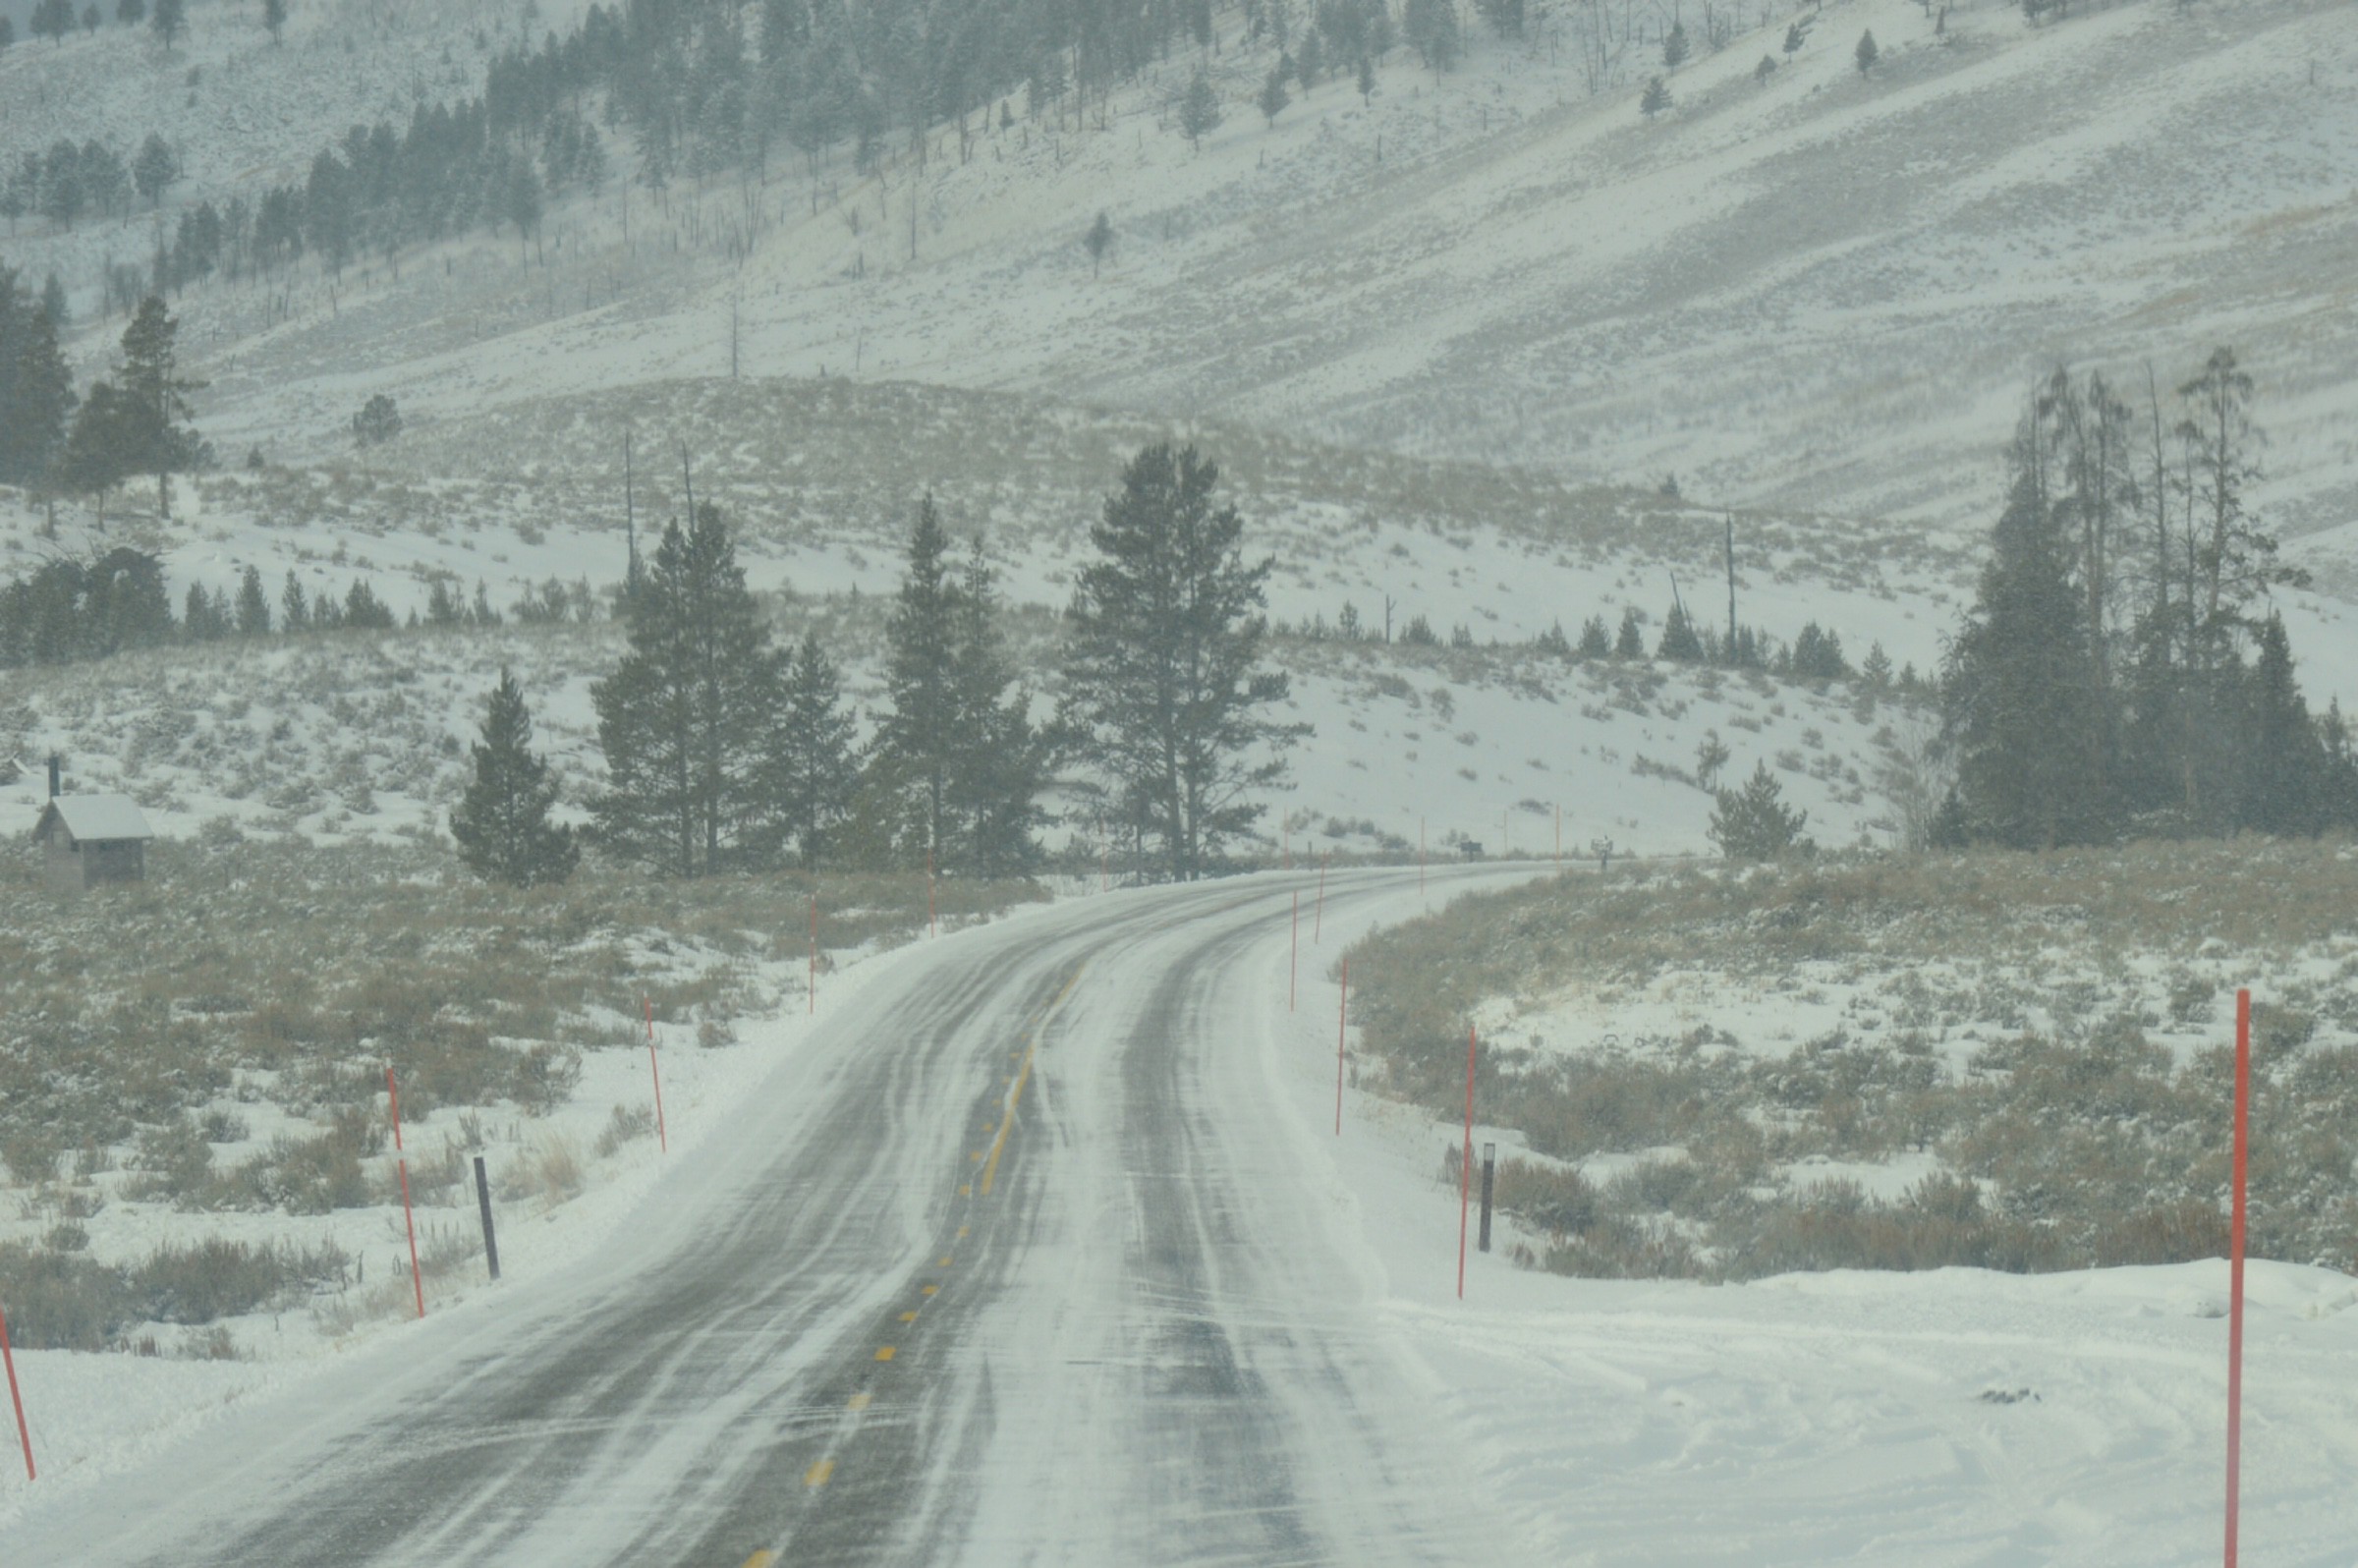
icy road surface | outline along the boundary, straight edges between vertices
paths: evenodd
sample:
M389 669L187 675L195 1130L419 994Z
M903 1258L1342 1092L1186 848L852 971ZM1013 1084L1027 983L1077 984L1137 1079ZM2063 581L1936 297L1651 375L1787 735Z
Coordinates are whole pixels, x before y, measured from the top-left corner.
M739 1565L764 1549L792 1563L1441 1563L1486 1558L1473 1487L1426 1422L1399 1420L1427 1380L1374 1320L1367 1281L1303 1192L1309 1147L1271 1080L1266 1029L1286 1011L1284 942L1297 876L1108 897L940 942L857 997L665 1183L608 1258L477 1321L419 1325L399 1353L371 1355L228 1424L9 1546L7 1563L337 1564ZM1302 915L1304 1003L1333 1020L1337 918L1355 901L1336 881L1318 949L1309 896ZM1362 882L1399 900L1399 873Z

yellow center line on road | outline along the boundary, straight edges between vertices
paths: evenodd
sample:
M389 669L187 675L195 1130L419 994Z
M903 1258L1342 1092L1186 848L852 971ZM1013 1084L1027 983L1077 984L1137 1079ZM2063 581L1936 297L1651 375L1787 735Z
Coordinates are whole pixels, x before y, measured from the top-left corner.
M1021 1070L1014 1082L1008 1102L1009 1112L1007 1119L1002 1125L990 1150L983 1174L981 1191L982 1197L989 1196L995 1183L995 1173L1014 1122L1014 1110L1020 1099L1032 1068L1032 1050L1037 1050L1036 1038L1034 1046L1025 1053Z
M768 1549L761 1549L754 1552L746 1561L742 1568L771 1568L776 1560L775 1552Z
M939 1289L939 1285L928 1284L921 1288L924 1295L930 1296L936 1294ZM916 1315L912 1314L910 1315L912 1317Z
M1006 1110L984 1169L980 1196L989 1197L995 1183L995 1173L1015 1120L1015 1114L1031 1072L1039 1035L1036 1031L1024 1051L1020 1053L1021 1067L1015 1079L1006 1103ZM1086 961L1075 972L1041 1016L1041 1030L1069 997L1087 967Z
M901 1313L899 1320L904 1323L914 1322L919 1315L917 1311L912 1310Z
M863 1411L870 1405L872 1396L869 1391L863 1390L853 1395L848 1403L847 1408L852 1411Z
M875 1353L874 1360L878 1362L889 1362L895 1358L895 1346L881 1346Z
M831 1458L822 1458L812 1465L806 1473L804 1481L807 1487L814 1488L824 1486L831 1478L836 1462ZM764 1564L769 1560L768 1555L763 1552Z

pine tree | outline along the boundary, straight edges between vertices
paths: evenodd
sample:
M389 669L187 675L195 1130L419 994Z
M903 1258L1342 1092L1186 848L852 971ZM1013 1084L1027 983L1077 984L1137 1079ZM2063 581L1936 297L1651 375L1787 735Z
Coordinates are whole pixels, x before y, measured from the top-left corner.
M1425 65L1438 75L1452 68L1458 58L1461 40L1454 7L1450 0L1406 0L1403 10L1402 27L1407 40L1417 51Z
M1173 880L1193 880L1213 868L1226 842L1248 831L1263 808L1247 797L1283 777L1283 751L1310 729L1261 716L1289 695L1286 676L1258 670L1265 583L1275 562L1245 563L1241 546L1243 521L1234 506L1211 509L1218 470L1190 447L1176 453L1166 444L1146 448L1130 463L1091 535L1099 558L1084 568L1072 606L1067 658L1067 727L1114 799L1135 806L1142 834L1157 840L1162 872Z
M281 597L281 619L284 630L291 635L309 630L310 626L310 615L304 589L293 569L289 569L285 578Z
M1609 657L1613 650L1611 638L1602 616L1592 616L1584 623L1576 650L1581 659L1596 659Z
M1642 113L1650 120L1662 110L1670 106L1672 101L1671 94L1658 76L1650 80L1642 95L1640 105Z
M690 531L668 525L629 613L629 650L614 675L591 686L610 785L591 805L597 839L613 856L684 877L773 863L783 834L768 758L780 694L780 655L769 645L769 631L745 584L725 519L716 506L699 502Z
M201 584L192 583L185 595L182 616L182 630L185 640L192 643L214 641L221 635L211 597Z
M537 175L529 160L519 159L511 172L506 193L504 215L518 229L521 256L524 252L527 239L539 228L543 212L542 187Z
M349 587L338 625L349 631L387 631L395 629L396 622L391 610L374 592L371 585L365 580L356 578Z
M1862 76L1869 74L1879 60L1879 51L1871 29L1863 32L1854 53L1857 69Z
M40 205L42 214L69 230L84 208L86 196L79 154L71 142L62 140L50 147L43 169Z
M402 424L395 399L382 392L371 395L351 420L355 443L364 448L386 443L398 437Z
M186 395L205 384L178 374L176 352L177 322L167 314L162 300L151 294L142 300L123 338L124 363L121 371L125 444L121 456L123 473L153 473L157 478L160 515L170 519L170 474L193 465L199 446L187 421L191 414Z
M0 480L28 485L43 479L65 441L77 400L55 328L44 309L21 307L13 311L13 322L0 316L0 355L14 347L14 377L0 379ZM14 289L13 282L0 277L0 312L7 309L5 295Z
M1525 0L1478 0L1478 10L1499 37L1507 39L1521 38L1525 30L1526 15Z
M2319 731L2294 679L2288 641L2280 615L2272 613L2263 624L2247 700L2247 786L2244 797L2244 820L2259 831L2276 834L2312 834L2327 826L2329 758Z
M1635 606L1626 606L1620 624L1613 650L1616 657L1641 659L1646 656L1640 613Z
M175 45L186 27L185 0L154 0L148 23L169 50Z
M1747 861L1766 861L1814 848L1804 835L1808 812L1785 806L1778 783L1762 760L1742 789L1719 789L1714 792L1714 804L1708 834L1728 859Z
M945 801L954 823L955 867L978 875L1006 876L1029 872L1039 859L1035 830L1042 818L1036 800L1046 782L1047 747L1029 721L1030 694L1018 686L997 628L998 602L992 576L978 538L951 608L954 746Z
M2328 712L2318 725L2319 740L2326 758L2322 784L2323 815L2328 825L2344 831L2358 829L2358 751L2335 698L2330 701Z
M1688 37L1683 28L1683 23L1676 20L1664 37L1662 55L1665 72L1674 72L1689 58L1690 48Z
M2100 841L2111 830L2112 789L2094 739L2104 733L2105 717L2083 679L2089 638L2084 602L2068 575L2068 556L2048 509L2040 504L2030 479L2020 476L1993 535L1993 558L1984 570L1976 607L1952 646L1943 691L1959 759L1958 786L1974 835L2017 848L2038 849Z
M1791 652L1792 673L1796 679L1806 681L1826 681L1847 679L1851 673L1837 634L1824 629L1813 621L1806 624L1796 638Z
M957 592L947 565L948 540L929 491L921 501L909 540L906 572L888 627L885 683L889 707L879 724L875 747L892 771L918 793L923 838L920 851L929 847L938 859L950 853L947 792L953 757L958 747L954 611Z
M786 667L781 716L774 741L775 787L783 815L794 837L799 858L805 870L818 870L824 853L831 851L834 828L850 812L860 778L855 756L856 724L844 701L837 670L811 632Z
M1372 103L1372 95L1376 84L1372 61L1364 54L1359 61L1357 81L1357 86L1363 98L1363 105Z
M1220 124L1221 114L1216 93L1206 71L1199 68L1180 103L1178 117L1179 130L1191 141L1191 147L1200 150L1200 139Z
M109 381L93 381L73 420L63 448L52 467L55 483L63 490L94 498L99 528L103 528L106 494L129 476L124 455L133 438L129 427L135 416L126 399Z
M251 638L268 635L271 628L270 607L258 568L249 565L244 572L236 604L236 627L240 636Z
M288 17L287 0L263 0L262 11L262 24L270 33L274 45L282 43L282 32Z
M520 684L504 665L497 685L487 694L481 740L473 747L475 776L450 817L450 832L467 867L484 879L518 887L560 883L570 876L579 863L579 849L570 826L548 820L559 790L544 759L533 753L531 718Z
M1291 102L1285 87L1281 69L1272 69L1256 99L1257 104L1263 114L1268 126L1273 129L1275 117Z
M140 196L149 200L152 210L160 205L161 196L178 176L178 161L169 146L157 133L149 133L132 162L132 181Z
M1665 620L1663 631L1656 649L1656 657L1682 662L1701 662L1705 655L1705 650L1691 620L1680 604L1674 603Z

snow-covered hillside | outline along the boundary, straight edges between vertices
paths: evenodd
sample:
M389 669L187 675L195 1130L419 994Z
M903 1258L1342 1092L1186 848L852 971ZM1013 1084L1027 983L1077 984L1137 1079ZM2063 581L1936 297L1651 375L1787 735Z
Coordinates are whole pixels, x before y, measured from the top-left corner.
M775 167L766 185L570 199L551 213L545 267L487 236L400 269L284 287L285 321L252 289L199 290L183 304L213 363L212 420L231 439L331 444L365 388L395 389L407 407L458 410L568 388L728 371L733 302L747 373L875 376L1030 391L1179 417L1218 416L1357 446L1549 469L1584 480L1650 481L1670 471L1711 500L1964 524L1988 517L1990 464L2030 379L2062 363L2105 368L2140 392L2149 362L2166 390L2217 341L2235 343L2259 380L2274 520L2339 564L2358 484L2349 274L2358 135L2358 37L2326 0L2250 0L2192 8L2143 0L2031 28L2013 6L1860 0L1814 12L1808 45L1761 82L1790 16L1743 12L1749 29L1668 77L1674 106L1651 123L1636 113L1642 48L1595 97L1560 36L1476 41L1463 68L1436 80L1396 50L1367 102L1341 78L1298 95L1270 128L1247 101L1267 62L1222 20L1225 121L1195 152L1170 125L1168 101L1196 60L1172 59L1113 97L1102 130L1025 122L859 178L836 151L812 169ZM195 108L158 89L153 48L122 29L0 59L0 93L42 111L0 133L0 154L62 133L131 140L154 123L204 153L172 200L222 194L236 177L289 173L334 130L479 75L474 15L394 26L381 7L345 5L298 29L299 71L245 38L243 7L196 7ZM88 302L97 252L144 256L144 223L58 238L29 225L7 252L37 275L55 263ZM1077 242L1099 208L1117 237L1101 277ZM492 48L523 23L494 6L478 22ZM1881 56L1863 77L1850 45L1872 28ZM752 223L756 239L741 262L722 239Z

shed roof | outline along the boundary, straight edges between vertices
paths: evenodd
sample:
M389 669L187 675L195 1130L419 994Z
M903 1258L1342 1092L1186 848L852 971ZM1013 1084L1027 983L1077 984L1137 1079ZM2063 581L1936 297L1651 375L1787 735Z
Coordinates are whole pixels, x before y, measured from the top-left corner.
M44 825L53 811L76 842L113 840L151 840L155 835L135 801L121 794L95 794L57 797L48 802L41 820Z

